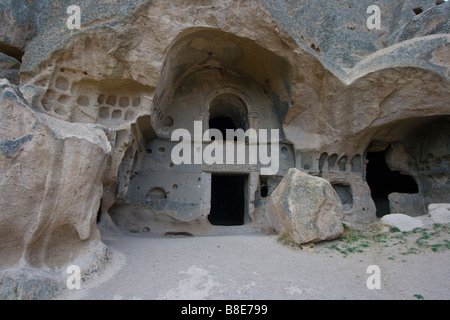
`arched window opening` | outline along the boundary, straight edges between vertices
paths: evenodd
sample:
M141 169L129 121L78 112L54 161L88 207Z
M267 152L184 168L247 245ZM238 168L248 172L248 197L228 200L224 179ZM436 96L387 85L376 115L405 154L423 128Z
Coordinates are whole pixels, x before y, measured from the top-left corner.
M218 129L222 134L224 140L227 140L227 130L234 130L241 129L245 131L249 128L247 107L244 101L236 95L228 93L224 93L214 98L210 105L209 129Z

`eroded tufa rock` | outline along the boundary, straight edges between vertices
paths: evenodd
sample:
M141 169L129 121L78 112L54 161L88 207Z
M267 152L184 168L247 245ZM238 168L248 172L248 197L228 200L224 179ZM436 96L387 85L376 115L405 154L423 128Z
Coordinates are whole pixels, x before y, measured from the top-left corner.
M288 234L292 240L299 244L329 240L337 238L343 233L344 229L342 223L344 215L341 201L330 183L324 179L311 176L304 173L294 168L289 170L287 174L273 193L272 193L268 209L269 220L273 223L272 227L279 233L284 234Z
M0 128L0 208L0 270L16 270L15 274L32 274L37 270L64 270L65 266L77 260L81 268L90 268L96 258L90 255L107 248L101 243L96 223L99 201L103 192L102 177L110 150L110 145L103 131L91 125L81 124L69 124L34 111L23 98L17 88L4 80L0 80L0 119L8 119L8 123L2 122ZM60 273L55 271L47 283L58 283ZM18 283L27 289L22 280L6 282L14 286ZM3 282L3 291L8 292L12 290ZM22 279L33 279L28 276ZM47 294L52 294L50 289Z

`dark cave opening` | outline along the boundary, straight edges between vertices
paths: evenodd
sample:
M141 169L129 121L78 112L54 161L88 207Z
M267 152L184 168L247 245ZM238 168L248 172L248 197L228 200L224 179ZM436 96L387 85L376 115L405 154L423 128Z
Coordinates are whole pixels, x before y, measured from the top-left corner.
M368 152L366 158L368 161L366 175L366 180L370 188L373 201L375 202L377 212L376 213L378 218L390 213L389 202L388 195L394 192L414 194L419 192L418 186L415 180L411 176L403 175L398 172L390 170L385 159L385 151L381 152Z
M211 211L208 217L210 224L218 226L236 226L244 224L245 208L245 188L247 176L241 175L212 175L211 202Z
M210 119L209 124L209 128L211 129L215 129L219 130L222 134L223 140L227 140L226 131L228 129L235 131L234 130L238 129L232 118L224 116L221 116ZM215 140L215 137L212 137L212 140Z

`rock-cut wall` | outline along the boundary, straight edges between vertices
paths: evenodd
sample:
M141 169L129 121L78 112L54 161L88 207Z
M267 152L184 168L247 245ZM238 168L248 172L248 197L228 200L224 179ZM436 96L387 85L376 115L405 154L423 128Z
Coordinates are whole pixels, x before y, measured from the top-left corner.
M205 223L211 204L211 175L230 172L231 168L199 166L195 168L175 167L168 157L171 133L178 128L190 128L197 119L208 126L208 116L226 112L226 104L237 110L242 105L245 126L263 129L280 128L280 174L273 176L260 175L255 168L242 166L235 172L245 176L246 220L259 227L267 225L266 208L282 219L290 215L300 222L305 217L289 211L287 215L277 211L288 200L281 190L290 190L288 181L317 181L326 192L339 217L354 222L373 222L382 206L398 211L416 210L418 214L432 202L449 202L449 165L450 35L448 2L423 0L375 1L381 11L380 29L369 30L366 25L372 0L329 1L215 0L194 1L138 0L115 1L97 0L80 2L80 30L67 27L69 0L0 0L0 285L0 298L47 298L65 288L66 268L72 264L80 266L84 278L102 268L111 254L101 240L97 222L106 230L117 230L116 222L125 220L132 225L120 231L148 232L153 226L143 225L150 213L179 225ZM380 187L369 177L377 175L378 169L412 178L415 194L408 193L390 180ZM335 238L339 232L311 237L311 241ZM275 223L279 232L292 228L292 221L283 221L282 225ZM309 212L307 221L315 221L314 213ZM331 214L332 225L341 230ZM306 207L301 202L293 209ZM380 201L374 191L380 191Z

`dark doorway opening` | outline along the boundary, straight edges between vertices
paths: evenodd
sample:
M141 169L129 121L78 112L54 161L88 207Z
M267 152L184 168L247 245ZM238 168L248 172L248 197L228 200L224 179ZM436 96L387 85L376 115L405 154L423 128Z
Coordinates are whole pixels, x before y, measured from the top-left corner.
M210 224L218 226L236 226L244 224L245 208L245 188L247 176L239 175L212 175L211 211L208 217Z
M367 165L366 180L371 190L371 194L376 206L378 218L390 213L389 202L388 195L394 192L414 194L419 192L417 183L411 176L399 174L399 172L391 171L388 166L385 159L385 152L368 152L366 156L368 163Z

